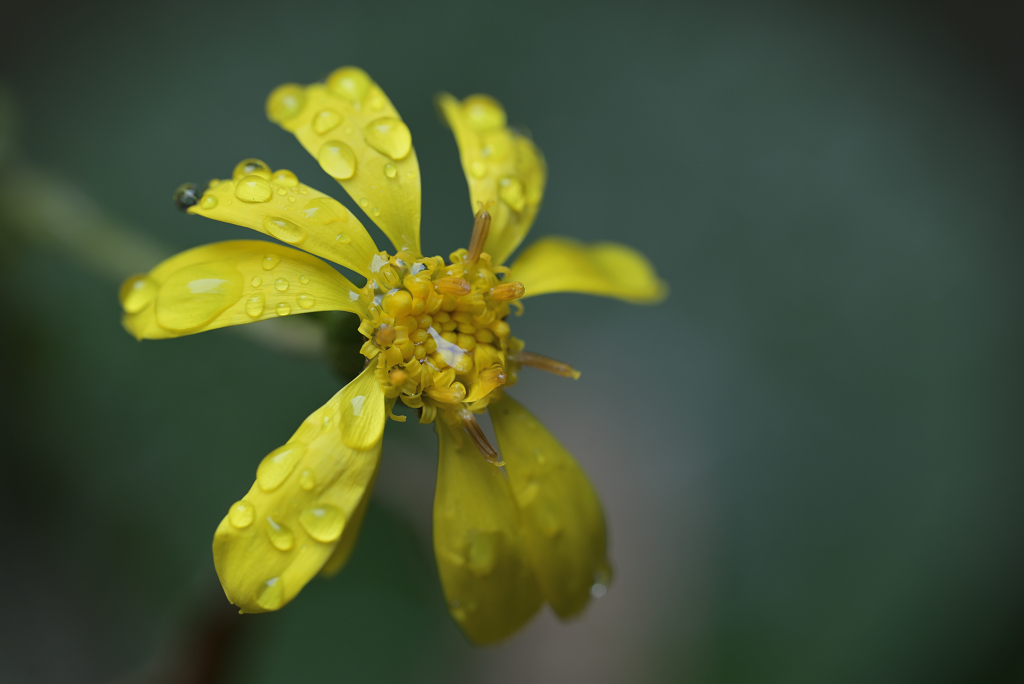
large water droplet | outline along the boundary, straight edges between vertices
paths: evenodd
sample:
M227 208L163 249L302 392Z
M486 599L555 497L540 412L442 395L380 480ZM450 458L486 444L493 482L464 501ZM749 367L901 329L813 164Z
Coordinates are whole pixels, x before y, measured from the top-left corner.
M306 203L302 211L306 218L318 225L324 225L334 222L345 224L349 222L349 212L338 201L328 197L321 197L310 200Z
M507 120L505 112L500 103L487 95L472 95L464 100L462 104L463 110L470 126L479 131L499 128L505 126Z
M262 490L266 492L274 491L282 484L305 454L306 446L301 444L288 443L276 449L265 457L258 466L257 475L257 482Z
M242 201L249 203L259 203L266 202L272 197L273 191L269 181L261 176L255 175L248 175L237 181L234 192L235 196Z
M294 536L288 527L279 523L269 516L267 518L267 530L268 536L272 544L280 551L288 551L294 546Z
M499 185L499 197L515 211L520 212L524 209L526 201L523 185L519 179L512 177L505 177L500 180Z
M312 308L315 304L315 298L308 294L300 294L297 298L297 302L300 308L308 310Z
M486 576L494 569L498 558L502 537L500 532L488 531L490 532L477 532L469 539L465 553L466 565L470 571L479 576Z
M260 287L262 283L262 279L261 278L257 276L253 276L250 281L252 287Z
M314 473L306 468L300 473L299 480L299 484L302 489L306 491L312 490L316 484L316 479Z
M273 173L271 180L274 184L288 188L292 188L298 186L299 181L294 173L286 169L281 169Z
M218 204L218 200L216 196L212 195L207 195L202 198L200 204L201 209L206 210L211 210L215 208Z
M390 163L386 163L384 167L384 172L387 177L392 179L396 177L397 171L394 165Z
M317 134L322 135L336 128L342 122L342 115L335 111L328 108L317 113L314 117L312 124L313 129Z
M365 126L363 130L363 136L368 145L380 152L395 160L403 159L408 155L411 149L411 134L406 124L399 119L392 117L382 117Z
M306 275L300 275L299 280L300 283L304 285L309 283L309 277Z
M301 112L305 101L305 88L297 84L291 83L279 86L271 92L266 102L265 108L268 119L276 123L281 123L294 117Z
M263 313L265 306L265 296L261 293L257 293L247 298L245 304L245 312L252 318L259 318Z
M272 174L269 165L259 159L249 158L238 163L234 169L232 176L233 180L238 180L249 175L255 175L264 179L269 180Z
M141 274L132 277L123 283L119 292L119 298L125 313L133 314L143 310L152 302L158 292L158 285L146 275Z
M286 291L289 286L288 280L282 277L280 277L275 280L274 287L279 291Z
M177 188L173 196L173 200L177 208L184 211L197 204L202 193L198 189L194 183L185 183Z
M280 261L280 257L275 254L267 254L263 259L261 263L264 270L271 270L278 265Z
M170 276L159 289L156 298L156 319L158 324L168 330L179 331L192 330L203 326L214 320L217 316L237 302L241 297L243 286L243 276L232 262L215 262L182 268Z
M278 217L265 217L263 220L263 228L266 233L284 242L291 244L297 244L303 241L306 236L305 230L300 226L286 219Z
M327 543L339 538L344 527L345 521L343 512L335 506L328 504L321 504L305 509L300 515L300 523L310 536L319 541Z
M255 508L253 504L243 499L233 504L229 510L228 517L229 523L236 528L243 529L251 525L255 516Z
M343 67L336 70L329 75L326 82L328 89L334 94L356 103L360 102L365 96L371 84L371 80L364 70L355 67Z
M256 601L258 605L268 611L273 611L278 609L284 604L284 588L283 581L278 577L274 577L259 585L256 592Z
M275 307L275 311L278 316L288 316L291 312L291 306L285 302L281 302Z
M331 139L322 145L317 155L317 159L321 166L328 174L337 179L344 180L351 178L355 174L356 166L356 157L354 151L345 143Z
M345 234L338 234L335 239L342 244L347 244L351 242L351 238Z

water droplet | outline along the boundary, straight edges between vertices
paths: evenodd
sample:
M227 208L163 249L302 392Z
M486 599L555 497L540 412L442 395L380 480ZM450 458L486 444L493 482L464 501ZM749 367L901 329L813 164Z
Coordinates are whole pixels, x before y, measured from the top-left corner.
M288 169L281 169L273 173L271 180L274 184L288 188L292 188L297 186L299 182L296 175Z
M392 179L396 177L397 171L393 164L387 163L384 167L384 172L387 177Z
M344 224L348 223L350 214L346 208L337 201L329 197L320 197L311 200L305 204L304 208L301 210L307 219L318 225L324 225L334 222Z
M252 318L259 318L263 313L265 305L265 297L262 293L258 293L249 297L246 301L245 306L246 313Z
M368 200L365 198L361 198L359 201L360 206L365 208L368 204Z
M185 183L177 188L173 196L173 200L178 209L185 211L199 202L200 193L197 187L194 183Z
M263 491L270 492L278 488L289 475L306 452L306 447L302 444L288 443L274 450L263 459L257 468L257 482Z
M314 117L312 124L313 129L318 135L322 135L336 128L342 122L342 117L337 111L326 109L317 113Z
M301 112L305 102L305 88L297 84L291 83L281 85L274 89L268 97L265 107L267 117L275 123L281 123L296 116Z
M255 508L253 504L243 499L233 504L229 510L228 519L231 525L239 529L244 529L251 525L255 516Z
M379 152L395 160L400 160L406 157L411 149L411 134L406 124L399 119L392 117L381 117L366 125L363 130L363 135L365 142Z
M129 314L133 314L143 310L152 302L158 292L158 287L154 281L146 275L136 275L126 281L121 287L119 293L119 298L124 311Z
M270 235L284 242L291 244L296 244L302 242L306 236L305 230L300 226L288 220L278 217L265 217L262 224L265 232Z
M268 180L258 175L248 175L237 181L234 192L235 196L242 201L249 203L260 203L268 201L272 195L272 188Z
M287 190L286 189L282 187L278 187L276 191L278 195L283 196L287 194Z
M355 174L356 166L356 157L354 151L345 143L331 139L322 145L317 155L317 159L321 166L328 174L337 179L344 180L351 178Z
M260 287L262 283L262 282L261 278L257 276L253 276L250 282L251 282L252 287Z
M375 206L372 210L372 214L375 218L376 217L380 215L380 209L376 207Z
M275 311L278 316L288 316L291 312L291 308L289 304L285 302L282 302L276 305Z
M336 70L329 75L326 82L328 89L334 94L356 103L361 102L369 89L372 81L365 71L356 67L343 67Z
M267 532L271 542L279 551L288 551L294 546L294 536L288 527L279 523L269 516L267 518Z
M338 234L335 239L342 244L347 244L351 242L351 238L345 234Z
M491 97L484 95L473 95L465 99L462 104L463 111L470 125L475 129L480 131L498 128L505 126L507 120L505 112L501 105Z
M286 291L289 286L287 279L280 277L275 280L274 284L275 288L279 291Z
M315 303L315 298L308 294L300 294L297 298L297 302L300 308L307 310L312 308Z
M329 504L321 504L305 509L300 515L299 521L302 526L313 539L326 543L334 541L340 537L345 523L344 515L341 509Z
M280 256L273 254L267 254L262 261L262 268L269 271L276 267L280 261Z
M515 211L520 212L525 208L526 200L523 185L519 179L512 177L505 177L500 180L499 185L499 197Z
M289 196L288 198L289 202L295 202L296 200L294 196L290 195Z
M484 178L487 174L487 167L486 163L478 159L471 162L470 166L471 174L477 178Z
M204 210L211 210L217 206L218 201L216 197L212 195L207 195L203 197L200 203L200 207Z
M482 577L491 573L496 565L502 540L501 532L477 532L469 539L465 553L466 565L471 572Z
M172 274L159 289L155 301L157 323L166 330L179 331L195 330L209 323L241 298L243 287L243 277L233 262L215 262L185 267Z
M283 582L279 577L275 577L268 580L258 586L256 594L256 601L258 605L268 611L273 611L278 609L284 604L284 587Z
M234 169L232 176L233 180L237 180L250 175L255 175L269 181L271 177L271 169L266 163L259 159L249 158L238 163Z
M306 285L304 284L308 284L309 281L309 277L305 275L300 275L299 280L300 283Z
M606 594L611 582L611 570L606 564L602 564L594 574L593 583L589 592L593 598L601 598Z
M312 490L316 484L316 479L314 473L309 470L304 470L300 473L299 480L299 484L302 489L308 491Z

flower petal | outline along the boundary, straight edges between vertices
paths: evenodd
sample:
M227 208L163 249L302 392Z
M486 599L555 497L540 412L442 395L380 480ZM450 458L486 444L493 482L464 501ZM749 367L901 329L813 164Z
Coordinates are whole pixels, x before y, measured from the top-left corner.
M363 494L362 499L344 530L336 548L321 570L322 575L329 578L335 576L347 563L355 547L368 506L377 474L376 469L369 485Z
M546 428L523 407L506 395L489 407L511 486L522 517L528 552L546 598L560 617L566 618L578 613L587 605L594 583L607 584L609 572L606 557L606 529L599 501L587 478L572 457Z
M668 290L667 284L659 278L650 262L640 253L628 246L609 242L588 245L563 237L546 237L534 243L519 256L512 266L507 281L519 281L525 286L525 297L560 292L572 292L612 297L639 304L654 304L664 299Z
M398 250L410 250L420 255L419 231L421 212L420 176L417 158L408 128L381 88L362 70L355 67L342 67L331 73L325 82L309 85L285 84L274 90L267 99L267 118L294 134L328 174L335 178L389 238Z
M526 553L519 515L507 482L501 470L487 462L466 434L452 429L440 418L434 422L439 438L439 465L433 517L435 551L442 587L451 613L469 639L478 644L488 644L504 639L523 625L541 605L542 598Z
M489 236L484 248L491 256L494 264L502 264L526 236L538 211L546 181L546 167L542 154L530 139L511 130L506 124L506 114L500 103L487 95L473 95L462 101L445 92L438 97L438 104L455 136L470 191L471 207L474 214L483 206L493 215Z
M257 470L257 480L243 499L233 505L214 533L213 551L216 570L228 599L246 613L256 613L277 610L294 598L306 583L322 570L339 546L355 539L345 533L362 522L359 511L378 468L385 417L383 395L372 365L304 421L290 441L264 458Z
M348 311L366 316L365 308L354 285L328 264L301 251L266 241L227 241L193 248L164 261L147 274L132 276L121 286L120 299L125 313L123 325L136 339L160 339L174 337L296 313L332 310Z
M258 174L247 175L240 169L235 179L212 181L199 203L188 209L191 213L253 229L362 274L371 278L370 264L378 249L370 236L356 217L343 205L329 196L300 183L291 171L280 170L271 174L269 169L257 169Z

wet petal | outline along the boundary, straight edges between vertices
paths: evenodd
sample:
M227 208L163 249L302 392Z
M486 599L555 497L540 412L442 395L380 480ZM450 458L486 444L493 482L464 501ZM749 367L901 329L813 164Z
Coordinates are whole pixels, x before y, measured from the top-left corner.
M572 457L541 423L507 395L489 407L513 492L522 516L527 548L545 597L559 616L565 618L577 614L586 606L595 583L606 584L609 572L606 557L606 529L599 501L587 478Z
M421 205L419 168L409 129L379 86L362 70L355 67L343 67L331 73L325 82L305 86L286 84L274 90L267 99L267 114L272 121L294 134L327 173L335 178L389 238L397 249L420 253L419 233Z
M307 419L287 443L264 458L257 470L257 480L243 499L233 504L215 532L213 547L215 567L228 599L246 613L275 611L289 602L325 565L341 545L353 544L364 502L378 468L385 415L383 394L371 366ZM358 405L360 411L353 413L353 405Z
M642 254L625 245L607 242L588 245L563 237L546 237L534 243L516 259L506 280L521 282L525 288L525 297L561 292L572 292L612 297L639 304L657 303L666 296L669 287L657 275L652 265Z
M245 162L240 163L234 179L212 181L199 202L189 209L191 213L253 229L357 272L369 278L371 261L378 250L372 239L360 222L345 206L328 196L299 182L292 172L285 170L274 172L257 160L245 160L253 162L248 170L256 173L246 174Z
M195 247L166 260L147 273L131 277L121 287L120 298L125 314L123 321L125 328L138 339L159 339L179 336L291 314L317 311L340 310L366 315L356 287L336 270L321 260L298 250L266 241L230 241Z
M439 106L455 136L470 192L471 208L474 214L483 206L493 215L490 231L484 250L490 254L494 264L502 264L523 240L530 229L540 205L546 181L546 167L542 154L530 139L511 130L507 125L505 112L500 103L486 95L473 95L461 101L448 94L441 94L438 99Z
M521 627L540 607L542 598L526 553L519 514L504 474L482 457L469 437L460 431L456 432L440 418L434 422L439 438L439 464L433 516L435 552L444 593L451 613L469 639L479 644L488 644L504 639Z

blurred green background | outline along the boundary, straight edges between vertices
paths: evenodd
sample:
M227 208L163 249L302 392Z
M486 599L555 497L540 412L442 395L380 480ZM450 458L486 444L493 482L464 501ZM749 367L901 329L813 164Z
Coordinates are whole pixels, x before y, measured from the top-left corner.
M7 0L0 6L0 258L3 280L0 512L3 522L0 682L195 682L190 666L220 653L219 682L1024 682L1024 522L1022 417L1024 150L1024 14L1019 3L619 3L297 2L60 4ZM445 255L468 241L471 213L454 143L432 107L436 91L493 93L546 153L551 179L533 234L623 240L649 255L673 290L665 304L650 309L575 295L531 299L513 330L533 347L584 371L578 383L528 371L514 391L574 452L601 494L609 522L615 585L577 621L563 625L546 612L503 646L482 650L469 647L445 611L429 542L436 445L429 427L390 424L377 491L352 562L334 581L315 581L281 613L237 619L226 607L214 578L209 545L216 522L250 485L258 462L340 386L323 361L280 352L271 341L224 330L172 341L137 343L120 328L116 288L122 278L177 250L215 240L252 237L243 229L183 215L169 201L179 183L226 176L244 156L260 158L353 205L293 139L264 118L263 99L279 82L313 82L344 63L361 65L382 85L412 129L423 175L424 250Z

